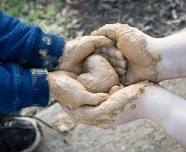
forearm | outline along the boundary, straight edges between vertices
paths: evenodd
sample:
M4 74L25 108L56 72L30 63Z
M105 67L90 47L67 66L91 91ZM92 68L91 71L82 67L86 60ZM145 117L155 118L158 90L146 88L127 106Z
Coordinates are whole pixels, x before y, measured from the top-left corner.
M162 88L158 87L150 87L148 88L147 88L144 95L138 100L137 104L139 115L140 118L144 118L152 120L158 123L162 126L163 126L166 131L171 135L176 138L179 142L186 145L186 117L186 101L183 99L169 92Z
M157 68L158 68L159 76L158 76L159 81L163 80L170 79L185 77L186 75L186 30L184 30L177 33L167 37L154 39L155 40L152 46L152 49L157 51L160 55L160 61Z

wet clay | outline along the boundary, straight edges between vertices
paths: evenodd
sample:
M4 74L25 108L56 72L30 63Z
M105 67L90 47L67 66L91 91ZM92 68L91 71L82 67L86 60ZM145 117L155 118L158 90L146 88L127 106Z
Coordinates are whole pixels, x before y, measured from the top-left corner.
M91 92L108 92L111 88L113 86L119 83L119 78L117 74L114 69L105 58L99 55L95 54L93 54L87 58L84 64L84 69L86 72L87 73L80 74L77 78L78 81Z

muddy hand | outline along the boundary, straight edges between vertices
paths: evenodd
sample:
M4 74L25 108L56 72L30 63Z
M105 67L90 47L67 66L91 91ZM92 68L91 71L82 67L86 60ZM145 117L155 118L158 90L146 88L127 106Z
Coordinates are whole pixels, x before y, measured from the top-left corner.
M49 80L50 91L50 95L61 103L69 107L70 108L75 108L79 107L83 105L97 105L104 101L108 98L108 94L104 93L92 93L86 90L86 88L80 83L76 80L75 81L76 75L74 74L62 71L57 71L55 72L49 72L48 78Z
M135 28L129 26L125 24L121 24L117 23L118 24L108 24L93 32L90 34L96 36L94 35L101 36L99 35L105 36L115 41L116 41L116 46L123 54L127 59L128 60L128 64L126 76L126 80L128 84L138 82L144 80L151 80L155 82L158 81L158 64L160 61L160 56L158 52L159 51L154 50L152 45L156 39L151 37L147 35Z
M106 101L95 107L82 107L74 109L68 109L70 108L64 106L65 111L75 119L76 121L90 125L106 128L112 127L138 119L140 117L138 112L140 111L140 110L137 105L138 100L144 93L146 89L154 84L147 82L141 82L143 83L134 84L119 90L112 94Z
M106 59L107 59L114 69L118 75L119 77L120 82L124 84L125 84L126 75L124 74L126 74L127 62L126 58L124 56L121 51L114 47L110 47L112 48L101 48L96 51L96 53L102 56Z
M61 58L61 62L59 66L60 71L61 70L64 70L80 74L82 70L82 64L83 60L91 54L96 51L97 48L107 47L111 47L113 44L113 42L109 39L103 36L85 36L78 38L68 42L67 43L65 47L65 49Z

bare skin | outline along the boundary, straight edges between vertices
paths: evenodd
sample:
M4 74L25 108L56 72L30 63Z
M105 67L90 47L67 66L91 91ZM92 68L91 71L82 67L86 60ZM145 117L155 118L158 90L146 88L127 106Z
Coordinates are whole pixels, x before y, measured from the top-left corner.
M107 128L114 127L123 124L125 124L138 119L149 119L154 121L163 126L166 131L171 135L177 139L182 144L186 145L186 126L185 128L186 122L185 118L186 112L186 101L183 99L167 91L156 84L151 83L147 82L137 83L138 84L131 85L120 90L111 95L106 101L95 107L82 107L74 109L70 109L67 107L64 108L76 121L90 125L98 127Z
M186 30L183 30L175 34L166 37L160 38L155 38L148 35L135 28L125 24L121 24L117 23L118 24L108 24L104 26L93 32L91 35L95 35L99 36L101 35L110 38L116 42L116 46L123 54L127 58L128 62L126 77L126 83L129 84L137 82L144 80L150 80L154 82L158 82L164 80L185 77L186 75L186 65L185 67L186 62L185 58L186 50Z
M107 128L126 123L138 119L150 119L155 121L164 127L168 133L176 137L181 143L186 144L185 136L184 132L186 132L185 127L185 121L181 120L184 118L186 105L184 100L172 94L155 84L147 82L143 82L125 87L113 86L110 92L110 96L106 101L95 107L80 107L80 104L78 106L70 107L67 103L61 102L62 106L64 103L65 110L77 121L87 124ZM157 82L161 80L182 76L186 76L186 72L185 66L181 65L186 62L183 56L176 52L177 49L181 50L182 54L186 49L184 33L174 35L169 37L156 39L149 36L134 28L120 24L115 24L113 25L107 25L104 27L93 33L93 35L103 35L117 41L116 45L126 57L129 61L127 75L126 79L128 84L148 79ZM82 72L82 61L74 71ZM170 60L174 55L179 55L179 57L175 56L174 61L175 66L171 64ZM174 42L178 38L180 43ZM168 45L170 41L172 45ZM175 51L171 53L169 50ZM119 70L115 70L120 74ZM81 87L80 90L84 90ZM66 95L70 97L70 94ZM157 45L163 43L159 46ZM86 104L80 103L84 105Z
M146 82L142 82L144 83L140 83L126 87L117 91L110 96L107 100L98 106L94 107L82 107L74 109L69 109L67 106L65 109L69 115L70 114L76 121L83 123L95 126L106 128L112 127L118 125L122 123L121 119L126 119L125 123L132 120L136 120L133 118L137 118L136 104L137 100L143 93L147 86L148 87L153 85L153 84Z
M118 24L108 24L93 32L92 33L91 35L103 35L108 37L115 41L116 41L116 46L123 54L127 59L128 61L128 67L126 77L126 81L128 84L138 82L144 80L151 80L155 82L157 81L158 77L158 71L157 67L158 63L161 59L159 54L158 53L153 51L153 49L149 48L148 47L147 42L149 39L153 42L153 38L147 35L135 28L129 26L125 24L121 24L117 23Z
M185 121L183 121L184 115L186 114L185 110L186 106L184 100L174 95L163 89L159 86L152 83L147 82L144 82L124 87L122 85L120 90L119 86L113 86L110 92L110 97L104 102L95 107L80 107L80 104L78 106L70 107L68 103L61 102L66 111L77 121L87 124L107 128L111 127L132 121L138 119L150 119L155 121L164 127L167 132L172 135L176 137L181 143L186 144L185 136L184 132L186 132L185 127ZM170 68L170 64L167 64L164 59L169 59L172 53L170 53L166 47L162 47L163 53L160 55L157 47L158 41L154 41L154 38L152 38L139 31L135 32L128 30L130 31L125 31L125 36L132 37L134 34L134 37L124 43L126 45L124 52L128 49L130 51L128 56L138 57L137 62L131 63L130 62L134 60L129 60L129 71L136 69L139 73L133 72L133 77L129 79L129 75L127 72L127 83L138 81L145 79L149 79L155 81L159 81L166 78L167 75L162 73L159 67L162 67L163 64L165 69L166 70L171 73L169 70L173 70L177 72L177 76L184 75L182 72L176 71L182 67L181 70L184 71L183 66L178 66L181 63L186 63L180 56L181 61L175 57L177 62L174 63L178 64L176 68ZM165 44L172 41L173 47L178 48L177 44L173 43L175 40L175 38L181 37L181 42L185 42L183 37L179 35L163 39L163 41ZM135 49L140 52L139 54L134 51ZM117 44L117 47L122 46L122 45ZM86 105L82 101L81 105ZM141 67L142 72L138 71ZM144 74L147 74L147 77L144 77ZM81 92L83 90L81 86L80 88ZM71 96L68 93L66 97ZM133 40L135 42L132 47ZM73 88L69 88L66 90L70 90ZM72 104L74 99L73 98L71 102ZM184 47L181 49L184 51ZM132 46L127 46L129 44ZM119 37L117 40L119 41ZM65 100L68 98L64 98Z
M148 43L156 50L160 50L161 56L161 61L159 64L159 81L163 80L179 78L186 77L186 54L186 30L183 30L176 33L166 37L162 38L157 38L155 42L156 43Z

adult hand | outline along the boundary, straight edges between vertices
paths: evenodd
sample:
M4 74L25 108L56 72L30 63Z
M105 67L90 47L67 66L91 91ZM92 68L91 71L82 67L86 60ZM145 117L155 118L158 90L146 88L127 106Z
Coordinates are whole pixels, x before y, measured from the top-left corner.
M126 76L126 81L128 84L138 82L144 80L151 80L155 82L159 81L158 78L158 65L161 59L160 54L158 50L154 50L153 48L156 43L156 38L151 37L147 35L135 28L129 26L125 24L121 24L117 23L118 24L108 24L91 33L91 35L96 36L101 36L99 35L105 36L115 41L116 41L116 46L123 54L128 60L128 64Z
M64 70L76 73L81 73L83 60L95 51L96 51L97 48L107 47L111 47L113 44L113 42L109 39L103 36L85 36L78 38L71 41L67 42L65 49L61 58L61 62L59 66L59 70Z
M106 101L95 107L83 107L72 109L67 108L69 107L63 106L64 110L78 122L79 122L90 125L106 128L112 127L125 123L129 122L136 119L140 118L142 112L143 115L143 108L139 108L137 105L139 100L143 95L148 87L153 86L153 84L148 82L143 82L135 84L134 84L119 90L112 94Z
M50 94L52 97L70 108L76 108L85 105L97 105L104 101L108 98L108 94L104 93L92 93L86 90L86 88L80 83L76 80L75 81L76 76L77 75L72 73L61 71L56 71L52 72L49 72L48 77L50 90Z

